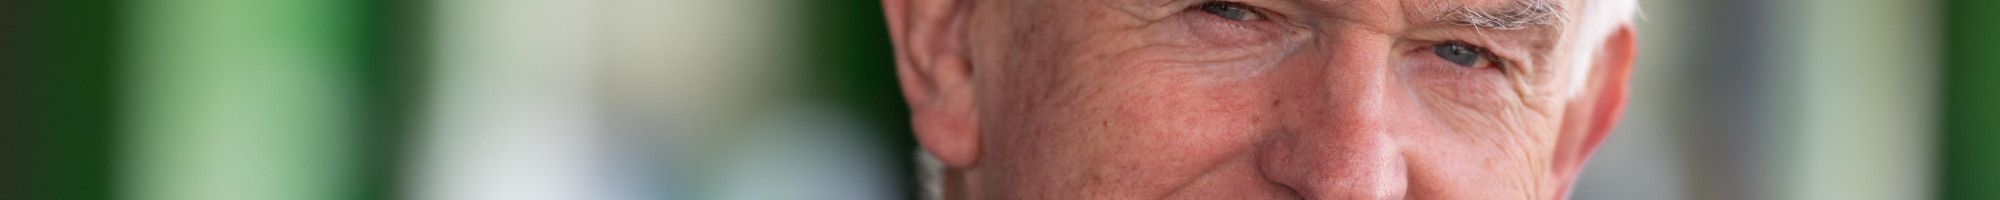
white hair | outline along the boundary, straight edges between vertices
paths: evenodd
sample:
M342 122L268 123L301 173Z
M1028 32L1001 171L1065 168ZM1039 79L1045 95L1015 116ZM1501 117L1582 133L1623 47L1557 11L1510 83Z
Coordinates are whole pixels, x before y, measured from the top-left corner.
M1571 53L1568 65L1572 68L1566 92L1567 96L1574 97L1582 92L1587 85L1587 79L1594 66L1593 59L1597 58L1609 36L1623 24L1632 23L1634 18L1638 15L1638 5L1637 0L1594 0L1586 3L1582 16L1573 20L1577 26L1572 31L1574 38L1564 38L1571 39L1573 46L1569 47Z
M922 199L935 200L941 200L944 193L943 183L945 167L941 162L931 154L919 147L914 156L917 166L917 176L922 192L920 195Z

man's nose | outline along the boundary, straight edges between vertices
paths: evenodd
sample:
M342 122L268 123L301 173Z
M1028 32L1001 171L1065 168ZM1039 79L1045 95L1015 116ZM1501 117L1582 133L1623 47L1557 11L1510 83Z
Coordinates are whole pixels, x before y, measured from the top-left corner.
M1404 114L1395 112L1392 72L1386 61L1387 48L1380 48L1383 53L1359 53L1347 52L1324 57L1316 62L1309 60L1299 62L1285 70L1295 70L1286 81L1298 84L1277 105L1285 117L1282 128L1259 148L1258 163L1267 177L1294 190L1306 199L1402 199L1408 187L1406 165L1396 138L1396 120ZM1362 47L1336 48L1337 49L1377 49Z

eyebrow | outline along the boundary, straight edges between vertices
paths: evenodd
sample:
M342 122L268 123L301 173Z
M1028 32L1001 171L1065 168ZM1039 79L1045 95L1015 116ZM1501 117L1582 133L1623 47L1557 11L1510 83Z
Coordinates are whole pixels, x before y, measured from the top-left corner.
M1443 10L1435 19L1459 25L1502 30L1516 30L1536 26L1552 26L1567 20L1562 14L1565 8L1554 0L1514 0L1504 7L1487 10L1474 9L1464 3L1454 0L1435 0L1433 4Z

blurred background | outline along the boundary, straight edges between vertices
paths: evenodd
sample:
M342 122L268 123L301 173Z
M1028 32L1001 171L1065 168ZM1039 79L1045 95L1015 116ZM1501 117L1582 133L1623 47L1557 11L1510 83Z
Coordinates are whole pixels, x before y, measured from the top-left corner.
M876 0L18 0L0 3L0 169L0 199L161 199L165 200L386 199L908 199L918 197L907 113L895 84L889 43ZM2000 0L1641 0L1641 56L1626 120L1589 166L1575 192L1576 199L2000 199L2000 78Z

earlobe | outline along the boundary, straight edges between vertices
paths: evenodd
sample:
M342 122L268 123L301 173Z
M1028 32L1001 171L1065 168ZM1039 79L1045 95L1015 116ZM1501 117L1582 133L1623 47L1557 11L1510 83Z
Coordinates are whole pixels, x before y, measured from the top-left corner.
M969 62L965 56L963 26L966 9L959 0L884 0L884 10L890 25L892 40L896 48L897 68L899 83L912 112L912 124L917 140L924 149L947 165L957 168L969 167L976 161L979 136Z
M944 95L932 104L924 105L920 108L913 108L912 124L917 140L924 149L948 166L956 168L964 168L971 167L977 161L980 136L977 124L977 116L970 104L972 95ZM957 93L966 91L954 91L948 93Z

